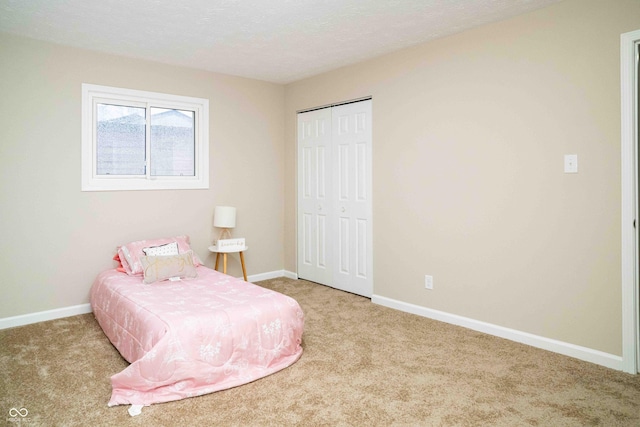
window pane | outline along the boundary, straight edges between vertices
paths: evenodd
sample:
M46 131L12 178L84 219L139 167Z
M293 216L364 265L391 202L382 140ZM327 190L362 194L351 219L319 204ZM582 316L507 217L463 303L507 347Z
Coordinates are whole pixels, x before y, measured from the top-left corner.
M151 176L195 176L195 115L193 111L166 109L151 107Z
M145 175L145 144L145 108L105 104L97 104L96 114L97 128L96 150L97 170L97 175Z

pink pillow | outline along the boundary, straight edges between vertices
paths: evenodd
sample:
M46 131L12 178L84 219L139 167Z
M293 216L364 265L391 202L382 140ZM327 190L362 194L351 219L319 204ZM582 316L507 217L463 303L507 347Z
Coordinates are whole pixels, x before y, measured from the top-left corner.
M116 268L117 271L126 273L126 271L120 259L120 257L118 253L116 253L113 258L114 261L117 261L118 265Z
M123 267L128 275L136 275L144 273L140 258L146 256L142 249L150 247L160 246L168 243L177 242L179 253L184 253L191 250L189 237L187 235L174 237L131 242L118 248L118 254L122 263ZM202 263L196 254L192 252L193 263L195 266L202 265Z

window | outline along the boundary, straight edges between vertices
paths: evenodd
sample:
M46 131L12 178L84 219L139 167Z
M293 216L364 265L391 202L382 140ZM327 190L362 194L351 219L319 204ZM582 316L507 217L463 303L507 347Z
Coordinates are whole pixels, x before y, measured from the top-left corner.
M82 84L82 191L169 189L209 189L208 154L208 100L204 99L102 86Z

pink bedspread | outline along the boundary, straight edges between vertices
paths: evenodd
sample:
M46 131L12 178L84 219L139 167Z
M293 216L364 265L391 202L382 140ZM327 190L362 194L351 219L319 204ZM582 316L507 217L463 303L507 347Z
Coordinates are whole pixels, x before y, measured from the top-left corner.
M111 377L112 395L108 405L131 404L144 405L181 399L213 392L244 384L281 370L297 361L302 353L301 343L304 323L303 312L295 299L201 266L197 268L198 278L175 282L167 281L144 285L141 276L130 276L111 269L98 275L91 290L90 299L94 314L106 335L130 365L121 372Z

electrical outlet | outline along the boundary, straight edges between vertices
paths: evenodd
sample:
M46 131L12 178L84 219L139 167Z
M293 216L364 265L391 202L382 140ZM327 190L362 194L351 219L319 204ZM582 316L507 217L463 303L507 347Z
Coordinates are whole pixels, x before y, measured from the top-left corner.
M433 276L427 275L425 275L425 288L431 290L433 289Z

